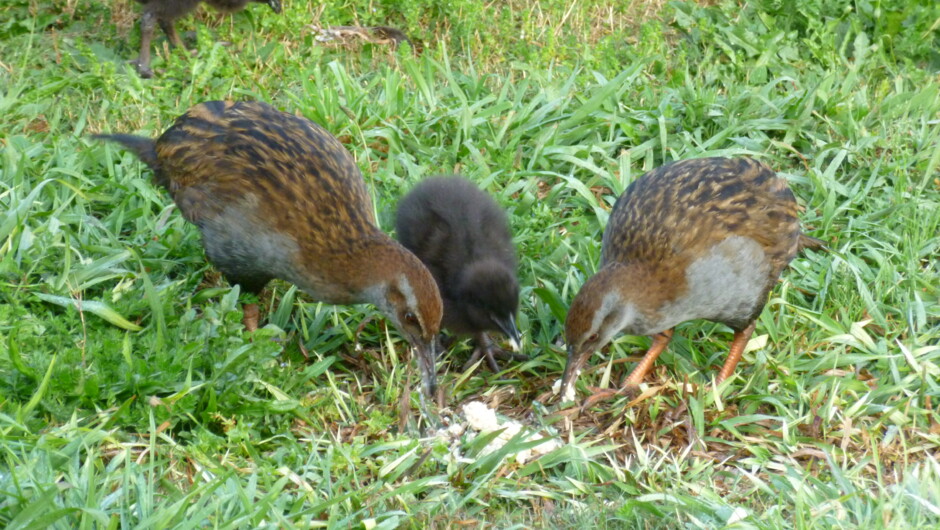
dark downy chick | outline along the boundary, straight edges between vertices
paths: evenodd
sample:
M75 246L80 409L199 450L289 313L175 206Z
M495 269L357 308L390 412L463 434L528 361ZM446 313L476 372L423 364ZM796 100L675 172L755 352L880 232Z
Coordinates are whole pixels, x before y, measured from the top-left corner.
M417 257L377 228L371 200L358 166L340 142L320 126L304 118L284 113L265 103L213 101L193 106L156 140L123 134L100 135L96 138L117 141L136 154L153 169L155 182L168 189L184 217L200 229L208 259L234 284L256 294L274 277L291 282L317 300L337 304L373 303L416 349L426 396L434 399L436 389L435 348L443 306L434 279Z
M624 383L625 390L640 383L669 342L675 326L687 320L705 319L725 324L735 331L730 353L716 379L718 384L732 375L776 280L801 248L821 248L822 242L801 233L797 202L786 181L762 163L749 159L702 158L676 162L646 173L629 186L615 204L604 233L600 271L583 285L570 307L566 323L568 358L561 385L563 399L574 396L573 385L581 366L592 353L606 346L619 332L654 336L653 345ZM598 394L588 402L606 397L610 392Z
M465 179L455 176L430 178L420 183L400 201L397 212L396 227L398 240L425 263L437 282L444 304L442 327L456 334L473 336L476 349L466 366L473 365L484 355L492 371L499 371L496 356L525 360L525 356L508 354L493 345L486 332L501 331L509 337L514 350L519 350L520 337L514 321L518 306L519 288L516 276L516 260L507 215L493 198Z
M281 5L280 0L135 0L143 5L143 13L141 19L141 50L138 58L131 61L137 69L140 76L147 79L154 75L150 67L151 42L155 28L158 24L174 47L186 48L175 29L175 23L177 19L193 11L200 3L204 1L217 10L227 14L242 10L250 2L264 3L270 6L275 13L281 13Z

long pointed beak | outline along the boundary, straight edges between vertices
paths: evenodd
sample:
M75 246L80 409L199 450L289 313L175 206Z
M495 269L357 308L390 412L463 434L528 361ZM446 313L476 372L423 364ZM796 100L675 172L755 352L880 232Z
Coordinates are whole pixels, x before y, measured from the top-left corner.
M584 363L590 354L584 352L578 353L569 345L568 349L567 360L560 387L559 401L567 401L574 398L575 393L574 384Z
M506 319L493 319L499 328L509 339L512 350L518 353L521 349L521 334L517 328L514 315L510 314Z
M275 13L280 14L282 10L282 6L281 5L280 0L267 0L267 4Z
M437 340L433 337L429 343L420 342L415 344L416 356L422 378L422 385L425 396L433 402L436 401L437 386L436 375L436 359L438 355Z

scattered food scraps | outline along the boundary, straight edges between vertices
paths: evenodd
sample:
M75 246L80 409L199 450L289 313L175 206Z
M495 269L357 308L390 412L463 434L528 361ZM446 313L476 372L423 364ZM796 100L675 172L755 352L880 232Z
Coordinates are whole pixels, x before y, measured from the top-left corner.
M489 454L501 448L513 438L522 432L531 431L527 427L515 420L508 419L500 421L495 411L482 402L473 401L463 405L461 409L463 413L466 426L481 433L492 432L502 429L504 430L483 449L482 454ZM536 431L527 433L524 441L535 441L540 439L544 441L534 447L517 452L514 456L517 463L522 464L532 459L548 453L562 446L559 440L548 435ZM465 433L465 427L459 423L454 423L437 431L436 436L446 440L455 440ZM466 460L455 451L452 451L459 460Z

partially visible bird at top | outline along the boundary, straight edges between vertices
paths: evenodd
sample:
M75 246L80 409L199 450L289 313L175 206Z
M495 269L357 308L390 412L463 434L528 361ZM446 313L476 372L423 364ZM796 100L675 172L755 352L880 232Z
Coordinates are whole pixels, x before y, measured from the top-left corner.
M592 353L606 346L619 332L653 336L652 346L624 383L623 391L640 384L669 342L676 325L692 319L706 319L725 324L735 331L729 354L715 381L720 383L732 375L765 304L769 292L785 267L802 248L821 248L824 242L801 233L797 202L787 183L764 164L751 159L702 158L679 161L650 171L633 182L617 200L603 235L601 269L583 285L570 307L566 321L568 357L561 384L562 400L574 399L573 385L582 365ZM615 392L601 391L587 400L586 405L609 396Z
M507 215L494 199L471 182L458 176L428 178L421 182L399 202L396 219L396 230L399 241L427 265L438 285L444 304L442 327L455 334L472 336L475 346L474 352L465 367L469 367L484 357L492 371L500 371L496 357L524 360L524 355L508 353L496 347L487 332L500 331L507 335L514 351L520 349L520 336L515 321L519 297L519 287L516 275L517 262Z
M143 12L140 23L141 29L141 50L138 58L131 61L135 66L140 76L144 78L150 78L154 75L150 65L151 42L156 25L160 26L172 45L186 49L175 28L175 23L177 19L195 10L198 5L204 1L215 9L224 13L232 13L243 10L249 2L265 3L276 13L281 13L281 5L280 0L135 0L143 5Z
M335 137L312 121L286 113L264 103L212 101L193 106L156 140L121 133L95 136L122 144L153 169L155 183L167 188L184 217L200 229L208 258L232 284L239 284L245 292L257 293L274 277L291 282L317 300L337 304L372 303L394 324L405 339L415 347L426 397L436 399L436 347L443 306L433 277L419 259L376 226L370 197L361 173L352 156ZM257 327L257 307L245 307L245 325L250 329Z

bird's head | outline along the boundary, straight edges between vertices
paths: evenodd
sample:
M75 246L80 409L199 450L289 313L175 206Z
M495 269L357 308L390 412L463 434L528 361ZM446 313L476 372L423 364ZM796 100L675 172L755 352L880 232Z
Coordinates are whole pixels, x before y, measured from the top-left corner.
M583 364L595 352L607 345L620 331L634 323L639 317L636 305L624 295L622 288L623 272L620 265L609 265L603 268L583 285L570 306L566 320L565 331L567 346L567 361L561 384L561 397L573 395L573 385Z
M379 262L374 263L378 282L370 289L367 298L392 322L402 335L416 349L416 358L421 372L424 394L433 401L437 390L436 373L437 342L443 310L441 297L434 279L424 264L410 252L396 243L391 243Z
M468 265L462 272L456 291L472 328L483 330L499 330L509 338L514 351L520 350L521 338L515 322L519 299L519 285L514 271L511 265L495 259L488 259L474 262Z

